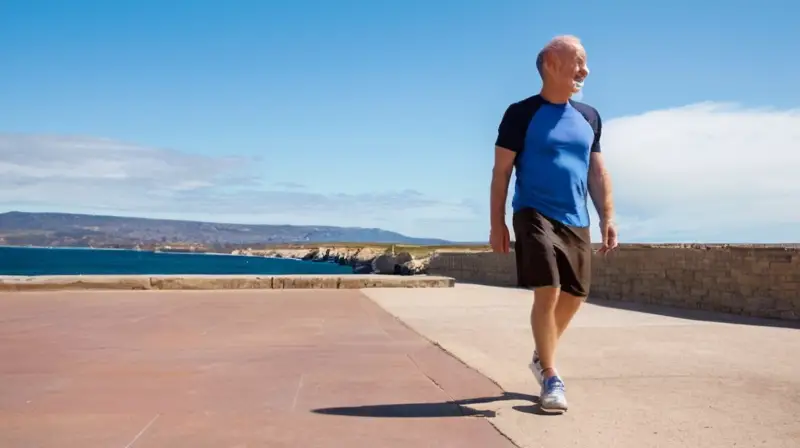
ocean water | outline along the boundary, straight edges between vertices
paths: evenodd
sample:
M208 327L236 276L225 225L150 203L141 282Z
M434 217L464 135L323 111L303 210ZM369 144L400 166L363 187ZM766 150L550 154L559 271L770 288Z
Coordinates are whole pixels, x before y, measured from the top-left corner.
M239 274L266 275L293 274L352 274L352 268L331 263L257 257L207 254L179 253L157 253L145 251L106 249L4 247L0 247L0 275L21 275L25 276L46 275L147 275L194 274L216 275Z

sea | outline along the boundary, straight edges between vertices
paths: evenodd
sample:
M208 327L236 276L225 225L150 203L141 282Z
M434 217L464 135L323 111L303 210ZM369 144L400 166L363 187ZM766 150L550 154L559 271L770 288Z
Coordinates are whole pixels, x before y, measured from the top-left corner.
M325 262L299 261L301 260L218 254L158 252L115 249L71 248L0 247L0 275L29 276L60 275L187 275L191 274L214 275L266 275L309 274L353 274L352 267Z

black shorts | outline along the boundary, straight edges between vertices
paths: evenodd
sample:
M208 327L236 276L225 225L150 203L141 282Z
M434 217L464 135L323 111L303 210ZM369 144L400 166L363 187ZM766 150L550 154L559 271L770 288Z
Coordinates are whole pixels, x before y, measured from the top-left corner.
M515 235L515 249L518 285L523 288L558 287L563 291L572 295L585 298L589 292L591 280L591 259L592 253L589 228L569 226L547 217L530 207L514 213L513 224Z

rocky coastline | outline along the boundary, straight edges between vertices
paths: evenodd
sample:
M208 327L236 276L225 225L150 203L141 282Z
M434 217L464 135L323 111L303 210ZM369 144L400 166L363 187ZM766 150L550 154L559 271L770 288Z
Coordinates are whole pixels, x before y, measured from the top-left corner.
M240 249L232 251L231 255L256 256L292 259L315 262L329 262L352 267L354 274L422 275L426 274L430 259L434 254L429 254L419 257L414 257L410 252L402 252L392 253L384 249L339 247L316 247L314 248L292 249Z

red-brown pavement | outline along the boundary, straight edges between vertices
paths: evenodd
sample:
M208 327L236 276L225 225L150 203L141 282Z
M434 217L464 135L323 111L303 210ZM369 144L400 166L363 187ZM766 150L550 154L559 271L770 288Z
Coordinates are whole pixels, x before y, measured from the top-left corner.
M83 291L0 293L0 447L18 448L51 447L65 448L236 447L512 447L511 443L479 415L469 415L469 408L455 405L453 400L480 399L503 400L502 391L493 383L421 338L355 290L257 291Z

